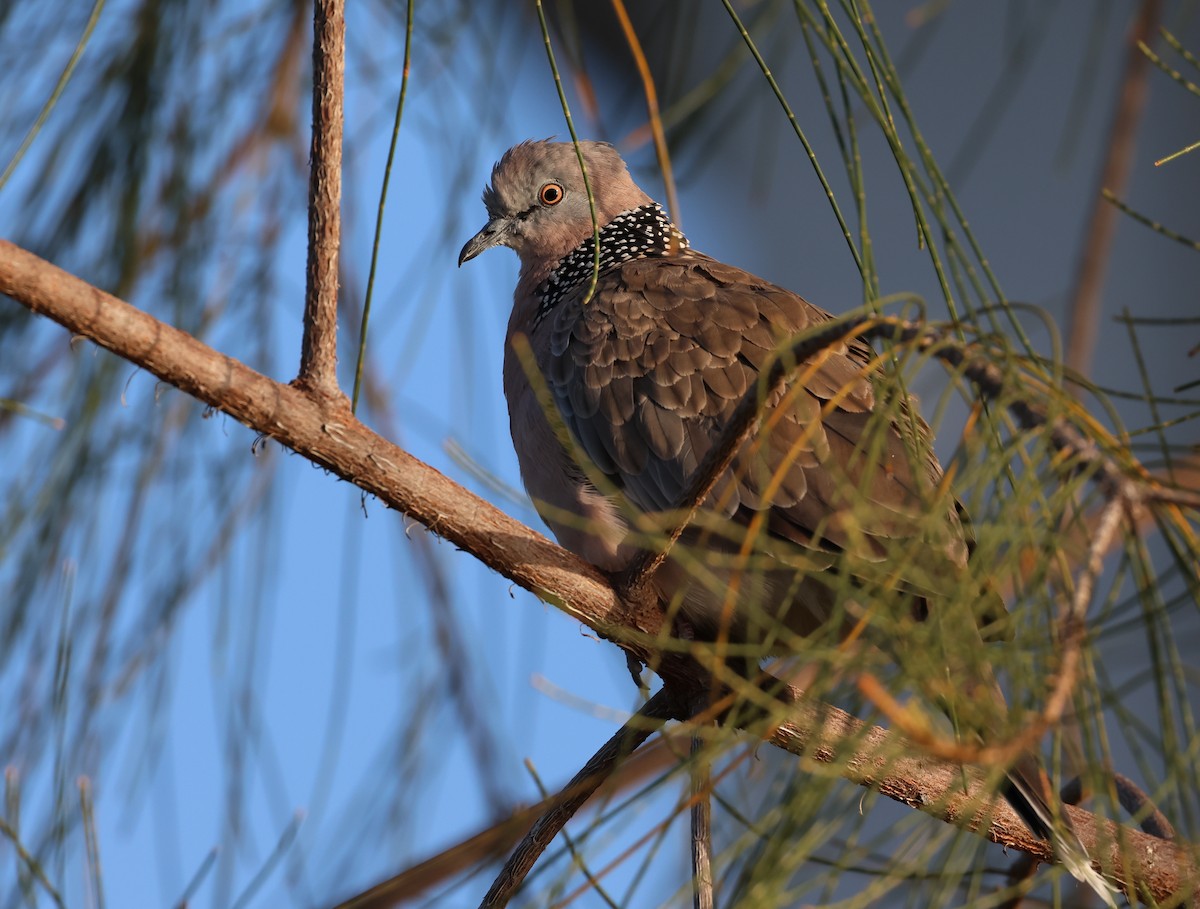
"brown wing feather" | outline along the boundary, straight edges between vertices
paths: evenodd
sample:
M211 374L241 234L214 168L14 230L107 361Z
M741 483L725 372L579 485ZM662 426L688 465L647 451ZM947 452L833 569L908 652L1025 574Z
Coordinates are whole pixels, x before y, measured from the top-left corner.
M785 340L832 317L795 294L702 255L689 253L669 259L635 259L602 275L593 298L583 305L580 294L563 300L551 316L548 379L566 423L584 451L640 509L657 512L674 506L689 478L775 349ZM899 428L893 424L874 428L876 396L864 369L874 355L869 345L856 338L827 350L814 370L804 368L805 386L781 409L769 407L762 435L741 450L714 501L723 495L723 513L744 524L766 507L770 535L808 548L853 549L867 560L883 558L887 542L930 533L926 514L932 486L940 473L924 437L917 442L926 451L917 470ZM953 503L940 503L946 517L928 577L911 579L916 591L935 592L938 572L956 573L966 560L966 547ZM870 506L870 526L861 527L859 505Z

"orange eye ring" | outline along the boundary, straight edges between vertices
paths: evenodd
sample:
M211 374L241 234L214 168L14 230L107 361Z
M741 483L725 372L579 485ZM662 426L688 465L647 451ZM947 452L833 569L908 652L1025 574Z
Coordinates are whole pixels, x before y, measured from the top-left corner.
M565 195L565 191L560 184L553 182L549 182L540 189L538 198L541 204L548 206L553 206L561 202Z

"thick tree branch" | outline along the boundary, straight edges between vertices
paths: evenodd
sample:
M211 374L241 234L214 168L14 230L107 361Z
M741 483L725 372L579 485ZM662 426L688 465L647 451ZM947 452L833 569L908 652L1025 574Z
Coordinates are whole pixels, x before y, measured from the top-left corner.
M675 695L707 692L710 678L686 654L653 652L663 617L653 604L625 604L599 572L368 429L354 418L343 399L314 396L274 381L10 243L0 240L0 292L43 314L324 467L408 515L504 575L644 659L650 656ZM865 723L835 708L805 700L799 691L788 689L781 695L763 696L771 726L764 737L782 749L824 762L835 762L845 777L945 820L976 830L995 841L1049 860L1049 845L1035 837L1006 805L982 795L982 773L967 769L968 791L963 791L964 768L924 756L902 737ZM1187 849L1067 808L1084 844L1120 879L1146 889L1161 902L1196 889L1196 864Z
M341 178L345 52L345 20L342 0L316 0L314 11L313 77L313 120L310 159L308 246L304 324L300 371L296 381L297 386L317 395L331 398L340 396L336 373L337 350L338 262L342 187Z

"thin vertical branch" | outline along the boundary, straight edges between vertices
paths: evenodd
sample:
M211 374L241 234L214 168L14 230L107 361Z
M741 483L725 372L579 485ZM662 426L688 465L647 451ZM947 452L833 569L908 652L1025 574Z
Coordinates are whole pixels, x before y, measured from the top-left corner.
M88 882L91 888L91 904L98 909L105 909L102 868L101 864L95 816L95 812L91 781L87 776L80 776L77 781L80 795L81 815L87 859Z
M359 334L359 348L357 356L352 396L352 411L356 414L362 385L367 334L383 227L383 220L391 176L409 81L415 0L408 0L401 85L397 102L392 134L380 192L370 266Z
M313 75L313 123L310 156L308 247L304 325L300 371L295 384L322 397L336 397L339 393L336 374L337 343L338 256L340 241L341 172L344 109L345 21L343 0L316 0L314 10Z
M697 734L692 736L691 747L692 766L690 777L693 803L691 810L691 850L692 854L694 909L715 909L711 861L712 851L711 822L711 784L709 763L704 751L705 744L702 737Z
M1151 41L1162 12L1162 0L1143 0L1127 41L1126 61L1119 97L1110 130L1107 153L1100 179L1100 190L1094 198L1069 311L1065 359L1067 367L1082 375L1088 374L1096 338L1101 294L1108 260L1115 235L1118 212L1104 200L1104 190L1123 197L1132 163L1136 136L1147 93L1149 63L1138 44Z

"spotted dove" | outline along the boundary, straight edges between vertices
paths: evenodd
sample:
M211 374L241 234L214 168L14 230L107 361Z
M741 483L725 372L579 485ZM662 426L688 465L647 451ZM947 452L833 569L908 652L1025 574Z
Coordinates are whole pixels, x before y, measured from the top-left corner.
M503 382L522 479L539 512L563 546L608 572L623 569L640 549L655 545L646 527L667 526L690 478L781 343L833 317L789 291L693 250L665 212L633 182L619 154L608 143L579 142L587 183L573 144L531 140L511 148L495 166L483 199L490 220L461 250L460 265L495 245L513 248L521 261L505 351ZM936 621L913 621L915 650L936 634L936 659L908 659L904 667L927 667L942 705L981 737L999 727L1006 707L987 665L979 625L1004 612L998 596L977 590L986 607L937 611L939 603L966 584L970 540L956 502L945 493L926 427L904 398L874 382L875 354L865 341L852 337L797 365L795 383L766 401L761 433L744 445L653 582L657 592L697 638L756 644L777 652L800 636L860 621L847 590L885 583L908 592L914 616L936 615ZM1109 885L1094 870L1033 753L1010 768L1003 792L1032 830L1051 841L1059 861L1113 905ZM902 576L889 575L890 555L904 558ZM599 230L598 274L593 225ZM558 414L546 415L546 394ZM905 641L890 645L903 656Z

